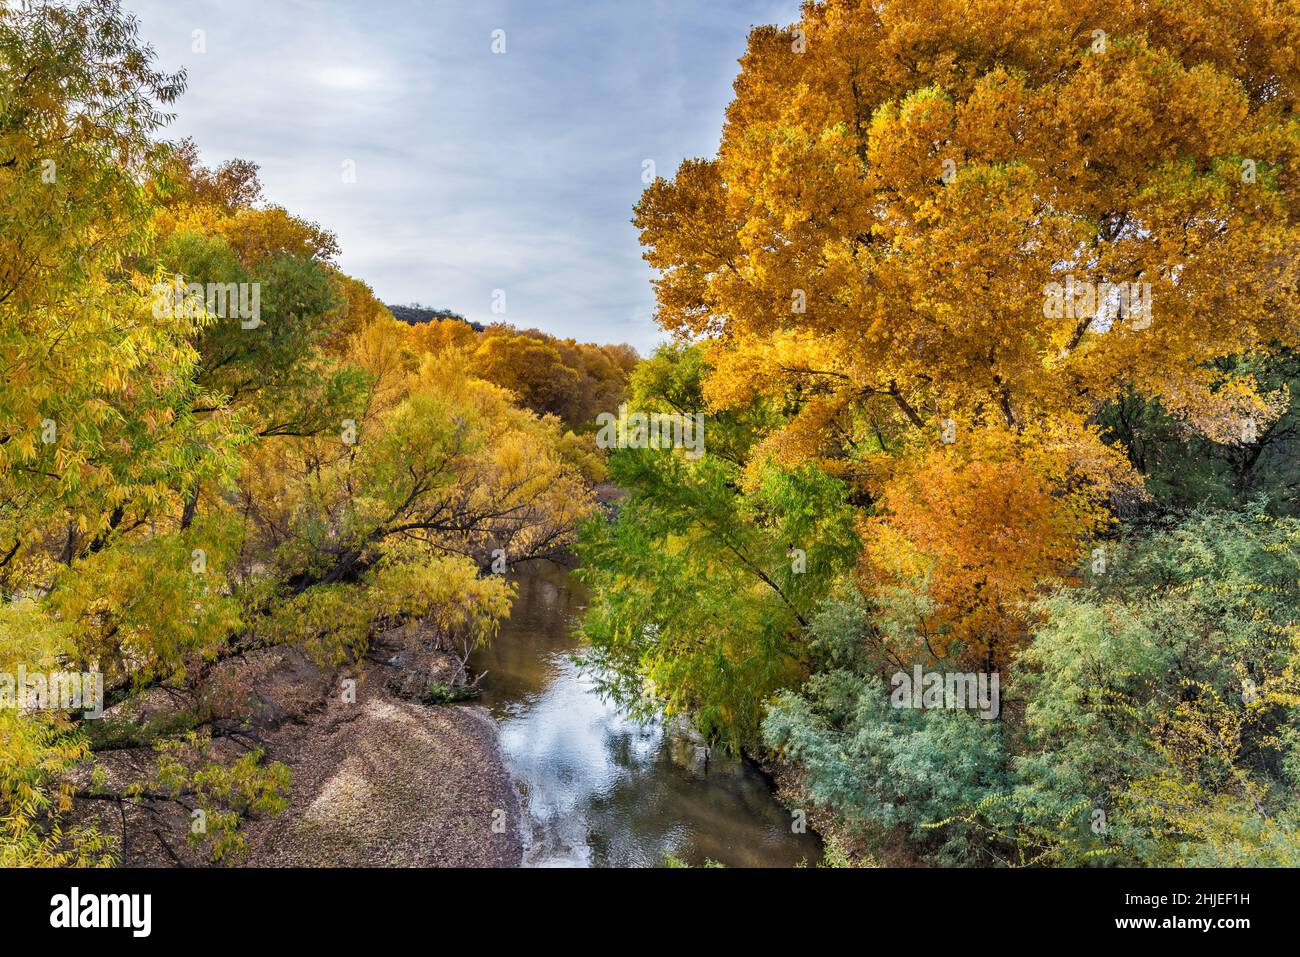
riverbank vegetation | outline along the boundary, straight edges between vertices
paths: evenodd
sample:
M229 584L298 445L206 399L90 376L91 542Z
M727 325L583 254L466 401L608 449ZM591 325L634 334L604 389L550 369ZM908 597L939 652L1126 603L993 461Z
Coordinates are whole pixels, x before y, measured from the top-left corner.
M366 285L337 269L338 241L327 229L265 200L255 165L238 159L205 168L192 145L157 138L186 78L157 71L132 19L112 0L2 6L0 16L0 449L0 671L9 676L81 672L102 674L109 712L98 722L65 707L0 707L0 864L106 864L119 860L120 840L82 806L158 811L180 807L195 820L189 839L212 860L238 860L241 821L283 809L291 780L242 724L240 695L210 681L223 666L275 646L293 646L328 666L359 662L375 632L417 622L413 641L467 647L491 636L511 605L512 589L499 573L517 561L563 554L591 506L597 456L558 416L580 419L588 400L617 401L632 355L497 327L463 349L445 335L449 323L410 326L396 321ZM149 756L134 779L105 775L101 759L124 748ZM170 703L147 722L113 718L145 695Z
M704 457L660 449L618 449L609 460L611 479L628 491L613 521L590 520L581 541L582 574L596 593L582 625L617 694L634 708L689 713L716 742L776 759L794 772L791 806L818 814L866 860L947 865L1300 865L1300 434L1297 430L1297 239L1300 68L1293 54L1300 18L1292 7L1210 3L1044 2L1011 10L997 2L878 4L831 0L806 4L800 23L752 31L716 157L689 161L647 189L635 215L649 262L657 269L658 322L677 338L632 372L628 405L641 411L708 412ZM946 697L897 703L895 674L997 675L1001 705L991 719Z
M332 847L356 848L360 774L322 802L331 843L267 826L286 808L321 811L266 742L307 737L302 770L324 790L354 746L374 772L391 741L429 774L461 776L440 797L476 822L513 800L491 732L445 712L424 728L425 704L463 696L469 650L495 635L515 596L502 573L521 561L578 554L593 597L581 623L590 674L634 714L688 714L713 745L756 756L777 771L793 816L828 833L828 862L958 865L1300 865L1300 317L1297 299L1300 14L1290 5L1178 0L808 2L798 24L752 31L715 157L689 160L647 189L634 212L669 341L650 357L501 323L476 327L447 310L389 309L339 266L339 240L325 227L273 203L248 160L206 165L193 144L162 139L185 77L161 72L118 0L0 5L0 861L0 865L107 865L123 861L129 820L150 829L169 861L239 862L258 827L263 861L331 863ZM626 412L706 418L702 454L616 428L620 449L598 449L593 416ZM425 846L414 829L396 859L372 841L367 862L515 862L519 835L479 848ZM381 816L397 828L430 805L422 781L400 780ZM102 678L103 701L59 707L46 676ZM497 769L488 787L462 752L440 747L444 731ZM341 737L289 727L306 700ZM379 648L384 656L358 707L352 677ZM275 672L274 692L256 698L247 676Z

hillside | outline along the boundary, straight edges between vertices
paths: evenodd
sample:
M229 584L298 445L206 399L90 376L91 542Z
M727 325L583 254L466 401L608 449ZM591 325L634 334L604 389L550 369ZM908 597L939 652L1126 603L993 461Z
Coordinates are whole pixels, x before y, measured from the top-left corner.
M472 322L461 315L449 309L437 309L416 304L410 305L401 305L385 304L394 317L409 325L419 325L435 320L457 320L465 323L470 326L476 331L481 332L485 327L481 324Z

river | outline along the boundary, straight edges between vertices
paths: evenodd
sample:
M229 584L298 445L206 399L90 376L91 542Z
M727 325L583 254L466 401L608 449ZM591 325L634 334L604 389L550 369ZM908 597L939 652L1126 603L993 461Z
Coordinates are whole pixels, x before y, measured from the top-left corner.
M519 590L514 607L496 640L473 655L471 668L485 672L482 701L498 723L504 756L524 806L525 866L617 867L662 865L668 854L695 866L711 860L733 867L783 867L820 861L820 842L812 833L792 833L791 813L776 801L766 777L750 764L709 748L685 726L675 723L638 723L598 694L572 626L587 600L585 588L563 567L547 562L531 562L511 575Z

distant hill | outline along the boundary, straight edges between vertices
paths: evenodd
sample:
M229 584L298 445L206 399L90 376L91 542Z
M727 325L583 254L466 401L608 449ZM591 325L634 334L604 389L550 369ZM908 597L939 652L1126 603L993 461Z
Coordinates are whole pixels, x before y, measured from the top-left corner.
M445 320L452 319L464 322L477 331L483 332L484 328L482 324L471 322L463 316L451 310L429 307L418 304L402 305L385 304L395 318L410 325L417 325L429 322L433 320Z

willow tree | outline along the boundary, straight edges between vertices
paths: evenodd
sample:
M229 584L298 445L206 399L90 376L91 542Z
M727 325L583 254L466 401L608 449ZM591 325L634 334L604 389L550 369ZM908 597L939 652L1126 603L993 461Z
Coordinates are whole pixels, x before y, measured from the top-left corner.
M486 574L498 549L509 564L562 550L589 505L572 437L515 404L505 390L413 354L402 328L364 286L334 269L335 239L318 226L263 203L254 165L236 160L208 171L189 149L154 141L184 78L154 71L152 53L117 0L87 0L74 6L44 2L0 7L0 452L0 737L0 864L110 864L121 850L83 806L160 809L175 804L206 812L205 849L214 860L238 856L240 818L283 808L289 773L254 749L233 762L210 744L245 718L214 699L211 680L221 662L277 643L303 643L330 663L362 652L372 630L416 619L465 648L490 635L510 605L511 588L501 576ZM97 671L112 709L100 724L71 708L15 707L13 675ZM243 284L260 289L260 315L233 315L208 305L206 289ZM158 722L139 720L130 700L160 685L176 708ZM138 774L108 774L99 752L145 748ZM157 293L178 277L206 290L178 309Z
M233 609L209 578L190 573L191 547L174 523L144 549L123 539L181 512L184 490L202 479L231 475L240 429L221 409L201 418L191 410L206 403L193 342L204 324L203 316L153 314L153 276L136 271L136 259L147 245L150 202L146 184L158 171L167 150L150 136L168 119L162 111L182 91L184 77L158 72L137 34L137 23L111 1L73 5L25 4L0 8L0 347L0 584L5 600L0 620L0 672L100 669L121 678L126 661L141 675L175 666L185 655L211 646L233 619ZM108 845L90 830L64 830L59 823L70 793L59 773L85 754L86 744L64 712L0 710L0 858L7 863L98 862Z
M1021 628L1014 609L1029 590L1002 566L1023 560L1032 584L1060 573L1106 524L1107 506L1122 496L1141 496L1140 479L1099 437L1094 418L1102 404L1131 391L1158 400L1187 427L1224 443L1250 443L1286 405L1246 375L1227 374L1216 360L1297 345L1295 219L1300 130L1293 113L1300 88L1300 16L1294 3L946 0L901 3L831 0L806 4L799 24L751 33L716 158L689 161L647 190L635 215L656 279L660 323L673 334L706 338L714 371L705 393L719 409L774 398L796 410L753 454L784 462L833 462L882 507L868 530L864 588L930 581L942 598L927 625L955 636L980 660L998 660ZM962 515L928 504L945 493L926 481L956 471L972 483ZM967 541L958 560L936 559L926 544L954 529Z

